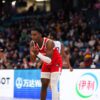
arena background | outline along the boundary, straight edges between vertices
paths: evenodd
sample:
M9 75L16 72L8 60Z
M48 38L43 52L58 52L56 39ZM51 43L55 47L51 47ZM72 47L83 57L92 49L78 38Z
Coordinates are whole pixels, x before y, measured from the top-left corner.
M35 100L40 98L40 87L41 89L40 74L41 66L37 66L37 63L30 62L29 45L31 38L30 33L32 26L33 28L35 23L37 26L41 26L45 37L50 33L55 33L56 37L55 38L63 43L65 47L65 52L68 53L67 50L69 50L69 54L71 65L74 69L72 73L67 68L65 63L63 60L63 70L61 75L61 79L59 80L58 89L60 93L60 100L65 100L69 97L69 100L96 100L100 100L100 95L99 97L100 89L100 80L99 76L100 70L100 0L0 0L0 100L21 100L27 99L25 100L33 99ZM88 57L84 54L91 54L92 63L88 66L83 66L83 63L85 63L85 57ZM48 88L48 93L47 100L51 100L51 92Z

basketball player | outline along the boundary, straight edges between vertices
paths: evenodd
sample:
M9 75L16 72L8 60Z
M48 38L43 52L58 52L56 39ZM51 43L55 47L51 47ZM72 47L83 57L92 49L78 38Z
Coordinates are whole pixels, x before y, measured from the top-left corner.
M57 87L58 81L60 77L60 75L62 68L62 58L60 54L57 49L56 47L55 49L54 43L53 41L49 39L44 37L43 39L42 34L42 32L40 28L34 27L35 28L31 30L31 32L32 40L34 41L33 45L30 45L30 55L32 60L35 60L37 56L39 58L43 61L43 63L41 71L41 81L42 85L41 90L41 99L39 100L46 100L47 89L50 82L51 85L52 95L52 100L59 100L59 95Z

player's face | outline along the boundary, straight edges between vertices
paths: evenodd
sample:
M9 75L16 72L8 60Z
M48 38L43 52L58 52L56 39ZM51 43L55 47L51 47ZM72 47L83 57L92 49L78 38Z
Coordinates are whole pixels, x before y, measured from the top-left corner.
M40 34L36 31L31 31L31 36L33 41L38 42L40 38Z

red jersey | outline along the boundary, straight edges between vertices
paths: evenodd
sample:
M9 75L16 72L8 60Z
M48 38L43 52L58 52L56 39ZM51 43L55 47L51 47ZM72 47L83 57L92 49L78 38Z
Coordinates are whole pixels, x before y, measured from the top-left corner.
M41 49L38 44L34 42L34 47L40 50L38 51L40 52L44 55L46 55L46 44L49 39L47 38L43 38L43 43L41 47Z
M51 59L52 59L52 60L51 64L48 64L44 62L43 64L43 68L45 65L47 67L48 65L48 67L52 66L56 66L62 68L62 58L58 50L56 49L58 48L53 48L53 55ZM39 49L39 53L40 52L44 55L46 55L46 49L47 51L46 44L48 41L49 40L51 39L49 39L44 37L43 39L43 43L40 49L39 46L37 43L34 43L34 47Z

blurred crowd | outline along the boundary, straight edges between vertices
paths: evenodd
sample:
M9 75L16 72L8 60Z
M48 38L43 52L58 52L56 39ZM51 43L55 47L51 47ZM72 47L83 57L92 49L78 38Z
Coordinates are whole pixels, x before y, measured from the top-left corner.
M37 62L34 62L34 63L30 61L29 46L31 40L31 36L30 32L32 27L34 27L34 23L38 25L38 27L42 27L42 29L44 36L48 36L49 33L54 34L56 34L56 39L60 41L64 44L65 48L65 51L69 50L70 54L70 58L71 66L74 68L100 68L100 17L98 13L93 9L88 9L87 11L83 10L77 11L71 11L67 12L61 9L57 12L42 12L39 10L38 10L34 12L26 12L22 14L17 14L13 16L6 15L3 11L3 15L1 18L0 22L2 26L0 26L0 69L13 69L34 68L40 68L40 66L37 58ZM66 67L64 66L63 66L64 68Z

